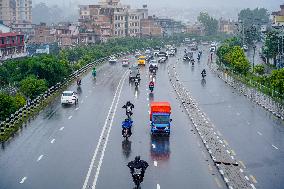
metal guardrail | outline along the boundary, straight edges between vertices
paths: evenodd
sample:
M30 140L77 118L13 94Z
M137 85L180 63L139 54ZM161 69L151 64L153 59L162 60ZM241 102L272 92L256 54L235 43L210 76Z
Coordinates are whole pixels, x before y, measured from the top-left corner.
M277 102L271 97L252 87L250 87L238 80L226 73L219 69L219 66L215 63L208 63L210 69L221 79L239 92L241 93L252 101L269 111L277 117L283 120L284 120L284 105L278 102ZM261 87L265 87L259 84L257 84Z
M230 148L222 138L218 134L213 124L206 115L206 114L201 111L196 101L189 92L180 81L176 72L174 64L170 64L167 68L169 77L173 87L186 111L201 139L203 143L211 157L215 165L219 171L226 184L229 189L246 189L250 188L255 189L255 187L246 174L247 174L244 169L240 168L239 164L235 157Z
M82 74L87 71L94 66L96 66L100 65L107 60L108 60L109 57L103 57L93 62L86 64L86 65L70 74L67 78L64 78L64 81L58 83L50 88L42 94L32 100L27 102L25 106L22 107L13 114L12 114L4 121L0 122L0 136L3 136L7 132L14 129L16 125L20 123L20 121L21 121L25 119L30 115L48 98L67 85L75 79L78 75ZM124 55L131 54L131 52L122 53L122 52L117 54L117 58Z

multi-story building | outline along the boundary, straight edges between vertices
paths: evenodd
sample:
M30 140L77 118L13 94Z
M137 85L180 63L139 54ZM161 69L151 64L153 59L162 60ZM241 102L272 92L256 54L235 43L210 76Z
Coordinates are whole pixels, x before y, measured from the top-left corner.
M24 56L26 56L25 51L25 46L24 35L19 33L11 32L7 32L9 33L0 33L0 60L4 60L12 58L16 58Z
M31 24L32 22L32 0L16 0L16 24L23 24L21 23Z
M280 9L281 9L280 11L272 12L271 16L272 18L272 27L277 29L283 27L284 27L284 4L282 5L280 5Z
M35 35L30 41L30 43L41 44L45 44L57 42L56 41L55 35L52 35L51 32L51 27L47 26L46 23L42 23L39 25L35 26Z
M16 1L14 0L1 0L0 3L0 20L2 20L4 24L10 26L11 24L16 22Z
M149 16L149 17L145 19L141 19L141 36L144 37L153 37L151 36L155 37L163 35L162 34L162 29L158 22L157 23L155 17Z
M162 28L163 37L164 36L170 36L177 33L181 33L185 31L185 26L180 22L176 21L172 19L166 18L158 18L157 20L156 18L156 23L157 21Z
M148 10L145 4L142 9L130 9L130 6L119 4L120 0L102 0L96 5L83 5L79 6L79 13L80 17L79 19L80 25L82 30L90 32L94 32L98 37L100 41L106 41L108 38L113 37L137 36L141 36L141 19L144 19L148 17Z
M143 9L130 9L128 10L127 21L128 26L127 31L127 36L141 37L140 36L142 35L141 30L141 20L149 18L148 17L148 10L146 4L145 6L144 4Z

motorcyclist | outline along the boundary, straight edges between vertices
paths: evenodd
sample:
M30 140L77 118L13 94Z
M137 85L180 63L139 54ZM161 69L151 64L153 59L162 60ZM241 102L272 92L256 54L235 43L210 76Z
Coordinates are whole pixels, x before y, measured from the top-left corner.
M78 75L77 80L77 85L80 86L81 84L81 79Z
M154 82L152 81L149 82L149 87L154 87Z
M201 73L202 77L205 77L206 75L206 70L204 68Z
M129 162L127 166L130 168L130 172L132 175L133 176L135 169L142 169L141 172L142 180L143 182L144 174L146 170L149 165L146 161L140 159L140 156L136 156L134 161Z
M150 63L149 70L151 73L154 69L154 66L151 64Z
M122 128L125 129L129 129L129 134L131 137L132 134L131 129L133 121L131 119L127 118L122 122ZM122 136L124 131L125 130L122 130Z
M96 68L94 66L92 73L92 74L95 78L96 74Z
M127 112L128 109L130 109L131 112L134 107L134 105L129 101L125 102L127 103L121 108L125 108Z

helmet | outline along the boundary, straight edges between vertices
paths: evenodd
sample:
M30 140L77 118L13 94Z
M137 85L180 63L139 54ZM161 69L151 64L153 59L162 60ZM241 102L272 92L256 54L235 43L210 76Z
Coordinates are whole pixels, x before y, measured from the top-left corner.
M135 161L140 161L140 156L136 156L135 159Z

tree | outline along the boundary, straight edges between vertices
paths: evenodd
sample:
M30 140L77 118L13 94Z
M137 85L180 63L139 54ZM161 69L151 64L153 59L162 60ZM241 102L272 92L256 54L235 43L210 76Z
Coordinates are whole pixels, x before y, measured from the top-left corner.
M13 113L17 110L17 106L15 101L13 97L5 93L0 93L0 120L2 121L6 119L9 115Z
M218 21L215 19L211 17L210 17L208 13L201 12L198 17L198 20L205 28L206 35L215 35L217 33L218 27Z
M265 43L264 44L263 51L264 55L268 58L273 58L275 60L279 50L281 51L281 48L284 48L281 46L281 42L279 45L278 42L281 41L281 40L279 36L279 32L277 31L269 31L266 35ZM279 46L279 49L278 48Z
M268 79L270 83L274 90L278 91L281 95L282 94L284 93L284 68L277 70L273 70L269 78Z
M245 39L246 44L253 44L251 43L255 40L260 40L260 31L261 25L263 25L269 23L269 16L270 16L267 10L268 9L260 8L256 8L252 10L248 8L240 11L240 12L238 15L238 20L242 22L242 26L244 27L244 31Z
M263 65L256 65L254 68L255 73L260 74L258 75L263 75L265 70L265 69Z
M36 76L32 75L31 75L20 82L20 90L23 94L32 99L36 97L44 92L48 89L46 80L42 79L37 79Z

